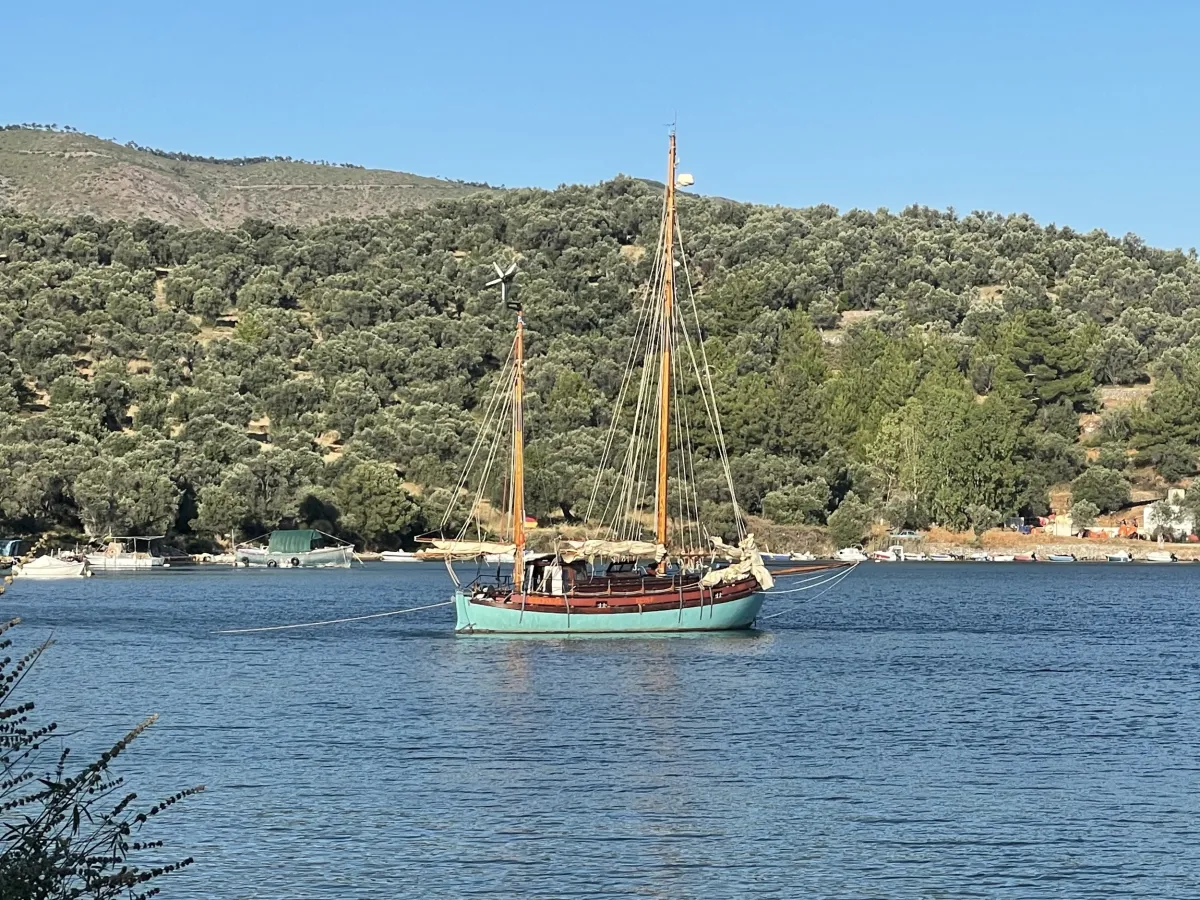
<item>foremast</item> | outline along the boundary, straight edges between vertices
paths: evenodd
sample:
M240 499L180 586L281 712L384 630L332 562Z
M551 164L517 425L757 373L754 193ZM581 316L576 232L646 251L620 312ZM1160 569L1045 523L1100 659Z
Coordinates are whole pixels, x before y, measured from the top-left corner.
M672 323L674 300L674 262L676 159L676 137L673 129L670 135L663 233L664 237L663 258L664 272L660 324L660 358L656 498L656 543L665 548L668 538L668 474L672 345Z

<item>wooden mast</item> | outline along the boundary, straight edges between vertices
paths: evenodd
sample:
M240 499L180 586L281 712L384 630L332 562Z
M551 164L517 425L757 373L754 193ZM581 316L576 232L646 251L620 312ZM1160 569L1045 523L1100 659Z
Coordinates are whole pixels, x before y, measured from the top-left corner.
M514 592L522 593L524 572L525 522L523 454L523 422L524 356L523 337L524 325L522 312L518 308L515 348L513 407L513 451L512 455L513 499L512 509L513 521L513 541L515 546L513 576Z
M666 547L668 534L668 468L672 350L671 344L674 291L674 261L673 257L675 222L676 138L672 129L669 141L668 171L664 220L664 284L662 302L661 339L661 362L659 386L659 421L656 498L656 542Z

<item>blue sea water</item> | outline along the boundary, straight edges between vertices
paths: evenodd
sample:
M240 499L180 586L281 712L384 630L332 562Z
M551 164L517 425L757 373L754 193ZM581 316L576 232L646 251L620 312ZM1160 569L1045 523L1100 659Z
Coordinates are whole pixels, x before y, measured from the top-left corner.
M769 598L763 631L730 635L605 639L454 638L452 607L314 629L228 636L214 630L353 616L447 599L446 573L438 566L375 564L364 569L319 571L197 569L52 583L15 583L0 600L0 616L21 615L20 645L52 634L57 643L27 684L42 717L59 721L74 748L98 749L150 712L162 716L117 767L147 802L194 783L208 788L158 820L154 833L197 864L162 883L165 898L638 897L1018 898L1200 896L1200 566L916 564L862 566L834 592Z

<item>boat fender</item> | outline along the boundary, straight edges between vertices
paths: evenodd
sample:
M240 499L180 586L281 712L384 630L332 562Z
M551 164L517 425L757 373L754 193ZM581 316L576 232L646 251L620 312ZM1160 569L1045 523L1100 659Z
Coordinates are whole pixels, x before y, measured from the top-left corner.
M271 559L273 560L268 560L266 564L268 568L273 568L278 566L278 561Z
M300 560L294 556L290 561L290 567L300 567Z

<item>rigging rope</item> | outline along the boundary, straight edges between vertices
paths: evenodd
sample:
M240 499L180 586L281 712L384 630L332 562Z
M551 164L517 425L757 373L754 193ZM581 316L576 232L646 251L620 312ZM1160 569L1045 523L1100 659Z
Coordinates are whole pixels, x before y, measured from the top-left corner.
M219 630L212 633L219 635L230 635L277 631L328 625L367 620L426 610L454 604L455 600L450 600L433 604L359 616L294 624L238 629Z

